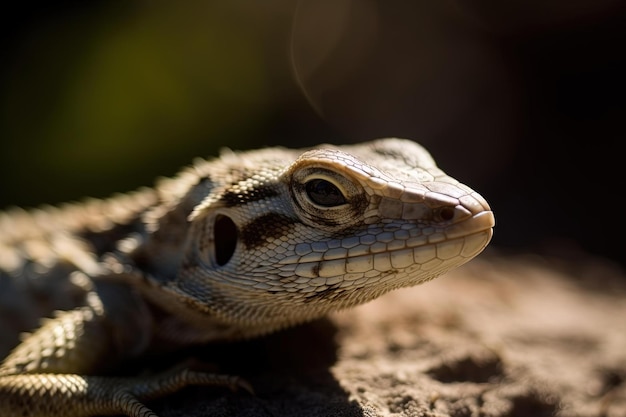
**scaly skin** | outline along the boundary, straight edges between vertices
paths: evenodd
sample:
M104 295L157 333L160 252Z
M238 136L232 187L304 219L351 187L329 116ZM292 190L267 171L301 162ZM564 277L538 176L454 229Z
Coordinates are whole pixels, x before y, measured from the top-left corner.
M337 147L326 144L306 151L274 148L238 153L226 152L218 159L198 162L174 179L161 181L155 188L105 200L28 212L16 210L0 215L0 326L7 348L17 345L0 365L0 416L80 416L124 414L135 417L155 415L142 403L192 384L249 388L239 378L181 370L140 378L106 377L110 368L155 349L257 336L372 300L391 290L423 283L474 258L490 241L495 218L482 196L442 172L423 148L412 141L385 139L363 144ZM18 344L16 334L24 330L34 331ZM39 317L48 318L37 328Z

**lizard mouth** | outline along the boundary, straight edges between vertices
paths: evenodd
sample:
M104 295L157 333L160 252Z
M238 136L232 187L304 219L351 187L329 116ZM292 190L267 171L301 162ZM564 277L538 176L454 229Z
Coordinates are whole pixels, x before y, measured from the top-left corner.
M449 239L455 239L470 236L475 234L479 234L486 231L490 232L489 238L491 238L495 224L495 217L492 211L482 211L475 214L469 218L461 222L448 226L443 232L444 240ZM432 239L428 242L436 243L436 239Z
M389 228L372 228L359 235L337 241L325 242L296 248L297 255L284 258L280 263L283 268L292 269L295 275L304 278L315 279L322 285L336 284L341 281L373 280L391 271L404 271L410 273L414 271L448 270L467 262L480 253L487 245L492 237L495 218L492 212L487 210L478 213L458 223L453 223L439 229L432 227L422 227L409 223L398 226L393 231Z

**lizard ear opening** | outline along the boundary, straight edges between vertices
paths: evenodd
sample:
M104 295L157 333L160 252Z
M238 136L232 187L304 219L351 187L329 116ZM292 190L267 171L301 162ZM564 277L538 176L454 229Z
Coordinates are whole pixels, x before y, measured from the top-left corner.
M222 266L226 265L234 254L236 248L238 237L238 231L234 222L227 215L219 214L215 216L213 229L214 237L214 258L217 265Z

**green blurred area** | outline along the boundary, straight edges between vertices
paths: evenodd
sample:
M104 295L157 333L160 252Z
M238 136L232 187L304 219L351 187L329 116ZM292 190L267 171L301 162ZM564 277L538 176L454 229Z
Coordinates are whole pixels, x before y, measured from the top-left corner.
M17 50L3 80L0 158L1 204L31 205L77 198L84 193L97 196L151 184L157 173L170 175L193 157L215 155L221 146L243 148L266 145L266 139L255 137L271 114L272 89L270 75L277 74L264 51L271 28L258 26L266 24L259 8L239 7L237 3L196 1L180 2L154 2L103 3L37 21L15 43Z

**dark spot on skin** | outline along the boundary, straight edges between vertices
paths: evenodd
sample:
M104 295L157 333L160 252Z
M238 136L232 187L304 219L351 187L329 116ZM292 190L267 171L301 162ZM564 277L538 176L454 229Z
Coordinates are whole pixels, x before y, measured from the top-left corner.
M341 297L345 292L345 290L340 290L338 283L337 285L333 285L321 291L312 293L304 299L304 303L309 303L323 301L331 300L335 300Z
M219 200L224 203L226 207L231 207L243 205L262 200L278 196L279 193L275 186L261 185L253 189L246 190L245 192L226 191Z
M277 213L269 213L260 217L245 225L241 231L241 238L243 243L247 249L254 249L266 243L270 239L274 239L289 233L293 224L297 223L296 219Z

